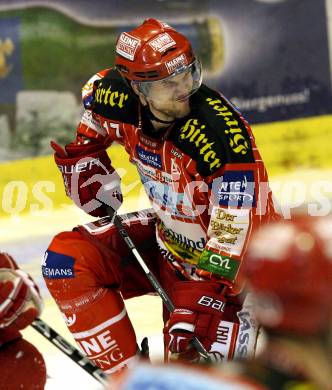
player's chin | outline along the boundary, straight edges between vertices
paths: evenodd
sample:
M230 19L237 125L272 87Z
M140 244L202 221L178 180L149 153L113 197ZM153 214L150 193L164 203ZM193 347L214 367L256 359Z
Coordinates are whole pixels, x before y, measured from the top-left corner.
M189 102L189 97L191 96L187 95L183 95L185 96L181 96L176 99L176 101L180 103L184 103Z
M183 110L177 113L178 114L174 117L177 119L179 119L183 118L188 115L190 111L189 109L184 109L186 110Z
M173 112L173 116L177 119L183 118L184 117L189 114L190 110L189 104L189 100L184 100L186 101L177 101L173 104L175 105Z
M183 118L184 117L189 114L190 111L189 106L189 102L182 102L174 101L172 105L170 105L167 107L160 107L159 110L167 119L166 120L170 121Z

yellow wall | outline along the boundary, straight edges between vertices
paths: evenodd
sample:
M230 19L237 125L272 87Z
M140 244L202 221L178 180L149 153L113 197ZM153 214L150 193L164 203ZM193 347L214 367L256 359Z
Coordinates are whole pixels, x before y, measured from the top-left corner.
M269 172L270 176L300 169L314 168L315 169L323 169L332 167L332 115L323 116L279 122L268 124L254 125L254 132L258 147Z
M253 127L257 144L267 167L270 178L274 176L299 169L314 168L323 169L332 167L332 116L330 115L283 122L257 125ZM61 176L51 156L45 156L36 158L8 162L0 164L0 216L10 216L14 209L19 214L31 211L31 207L35 209L49 207L58 207L62 204L71 204L64 192ZM108 150L115 168L121 168L120 173L122 177L122 185L127 196L137 195L140 187L138 175L134 166L129 163L128 158L121 146L115 145Z

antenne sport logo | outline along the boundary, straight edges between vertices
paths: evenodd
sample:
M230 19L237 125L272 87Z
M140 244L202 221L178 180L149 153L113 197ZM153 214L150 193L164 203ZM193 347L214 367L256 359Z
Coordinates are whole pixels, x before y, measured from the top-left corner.
M256 207L255 191L255 187L254 172L249 170L242 171L226 171L222 177L215 180L213 184L213 191L217 196L218 201L219 205L227 207L227 206Z

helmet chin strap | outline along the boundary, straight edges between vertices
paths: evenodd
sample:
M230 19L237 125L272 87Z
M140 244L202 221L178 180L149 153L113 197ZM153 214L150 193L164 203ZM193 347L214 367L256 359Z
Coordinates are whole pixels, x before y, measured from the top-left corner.
M177 120L175 119L171 121L166 121L159 118L154 115L150 108L150 106L148 102L145 103L148 103L144 106L144 110L145 109L149 119L163 124L168 124L168 125L172 124Z

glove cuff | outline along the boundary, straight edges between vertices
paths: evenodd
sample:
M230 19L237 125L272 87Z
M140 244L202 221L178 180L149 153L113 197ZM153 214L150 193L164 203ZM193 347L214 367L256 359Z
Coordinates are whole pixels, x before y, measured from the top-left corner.
M102 163L108 167L110 167L111 166L109 157L105 149L100 147L98 148L93 148L85 149L86 153L78 153L76 156L74 152L67 155L69 156L62 156L57 153L58 152L54 153L54 158L57 165L66 166L70 166L75 165L81 160L86 161L84 160L91 159L97 159L102 162Z
M193 333L195 329L195 325L191 323L183 322L179 322L173 325L173 326L169 328L168 332L170 333L175 332L178 328L181 332L186 331L190 333Z
M74 157L89 157L90 155L94 155L104 151L106 152L106 149L104 145L99 142L94 141L90 141L86 143L77 144L76 142L73 142L65 146L66 153L69 158Z

